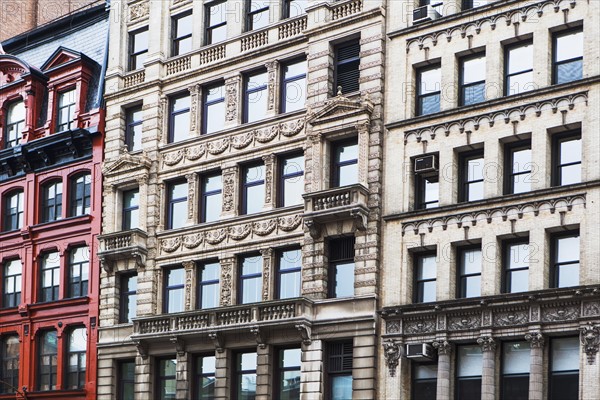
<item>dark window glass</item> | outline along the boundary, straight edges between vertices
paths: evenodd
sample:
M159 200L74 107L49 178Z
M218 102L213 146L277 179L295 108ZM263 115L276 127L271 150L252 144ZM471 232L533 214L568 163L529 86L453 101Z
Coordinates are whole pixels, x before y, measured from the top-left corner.
M62 182L57 182L55 181L44 185L42 189L42 222L51 222L62 218Z
M123 200L122 223L122 229L125 230L135 229L139 227L139 205L140 203L139 190L138 188L126 191L123 192Z
M425 209L434 208L439 206L439 174L436 173L424 175L420 174L415 175L416 192L415 190L416 209Z
M18 191L12 192L4 197L3 231L10 231L20 229L23 227L24 208L24 192L20 190Z
M187 182L183 181L181 182L173 182L168 185L168 197L167 229L175 229L183 227L187 220L188 201L187 197L188 193L188 186Z
M118 389L118 396L117 400L134 400L135 390L135 360L124 360L119 363L118 372L119 370Z
M337 142L332 144L333 162L333 166L332 187L339 187L358 183L358 140L354 137L353 139Z
M208 175L202 177L202 189L201 210L200 214L201 222L210 222L218 220L220 217L222 209L222 177L220 173Z
M552 243L551 248L552 254L551 256L552 286L558 288L575 286L579 286L580 254L580 241L579 232L571 232L564 234L556 235L552 237Z
M422 364L413 362L412 371L412 381L411 400L436 400L437 382L437 364Z
M145 27L129 34L129 70L134 70L139 69L144 67L144 63L148 52L148 27Z
M19 336L5 336L0 341L0 394L14 393L19 387L19 369L20 347Z
M258 302L262 300L262 279L263 259L261 255L251 255L240 258L240 291L238 299L238 304L245 304Z
M132 318L136 317L137 299L137 274L126 274L121 276L120 287L120 309L119 322L124 323L128 323L132 322Z
M213 133L224 129L225 119L225 88L224 84L220 83L219 84L205 87L203 90L203 95L204 99L203 104L203 117L202 134L208 134Z
M164 280L165 284L164 297L164 303L163 312L168 313L173 313L183 311L184 307L184 290L185 272L183 268L164 269Z
M301 348L292 348L290 349L282 349L278 351L278 362L276 370L276 398L280 400L300 400L300 386L301 364Z
M176 370L177 360L173 358L174 359L158 359L158 380L157 382L158 394L158 400L176 400Z
M175 96L170 99L169 128L169 142L172 143L184 140L189 138L190 130L190 95L186 93L181 95Z
M77 328L72 330L68 338L68 346L66 376L67 385L66 389L71 390L80 390L85 388L86 380L86 361L87 333L86 328Z
M463 0L462 5L463 3L462 10L466 10L483 6L488 4L496 0Z
M282 98L281 109L282 113L290 112L302 109L305 107L306 97L306 60L302 59L285 64L282 67Z
M485 54L479 54L460 58L460 105L469 105L479 103L485 101L485 87L486 65L486 59Z
M566 338L552 339L551 344L550 376L549 379L549 400L577 400L579 397L579 352L580 345L578 336Z
M84 173L71 179L71 185L70 189L71 193L70 216L79 216L89 214L91 207L91 173Z
M458 297L463 298L477 297L481 296L481 283L482 257L481 247L475 248L466 248L458 249L458 265L457 267L459 275L458 280L459 284Z
M456 400L481 400L481 380L483 365L482 352L480 346L475 345L457 346L456 388Z
M206 23L205 38L205 44L208 45L223 41L227 38L226 15L226 1L216 2L205 6Z
M195 369L194 394L193 398L196 400L213 400L215 395L216 373L216 356L199 356L195 358Z
M203 309L218 307L219 305L219 285L221 269L218 261L214 262L208 262L200 264L199 269L199 283L198 288L199 292L198 297L198 308Z
M505 96L526 92L535 89L533 74L533 41L526 41L505 47Z
M256 352L246 352L244 353L238 353L234 355L235 371L233 386L233 396L234 400L254 400L256 397L257 371L257 362L258 356Z
M192 13L190 12L177 16L172 19L172 57L190 52L192 49L192 34L193 20Z
M484 157L483 150L466 153L460 156L459 175L460 182L459 195L459 202L476 201L484 198Z
M582 180L582 170L581 166L582 162L582 150L581 135L580 131L577 131L553 136L553 175L552 180L554 186L559 186L580 183Z
M87 296L88 292L89 270L89 249L86 245L82 247L73 248L69 253L69 268L68 275L69 279L68 294L69 297L76 297Z
M528 342L523 341L521 342L506 342L502 344L502 364L501 387L501 400L528 400L529 396L530 351L530 346Z
M242 171L242 207L241 214L249 214L262 211L264 206L265 192L265 168L264 164L255 164L244 167Z
M260 29L268 25L269 23L269 0L246 0L247 19L246 26L248 31Z
M246 123L257 121L265 118L267 110L268 93L267 78L267 70L259 70L261 71L246 75L244 81L244 105L243 122Z
M341 88L341 92L345 94L355 92L359 90L359 82L360 72L359 68L360 64L360 44L358 39L352 41L340 44L335 47L335 67L334 74L335 78L334 87L334 94L337 95Z
M328 245L329 255L329 298L349 297L354 296L355 268L354 256L355 254L355 237L334 239L330 240Z
M142 149L142 128L143 120L142 105L126 110L126 128L125 143L129 152L138 151Z
M19 101L11 104L7 107L6 122L6 126L4 127L5 141L5 148L10 148L19 145L21 141L23 132L25 125L26 110L23 101Z
M288 250L284 250L279 253L278 264L278 298L283 299L300 297L301 285L301 278L302 256L300 249L290 249Z
M553 59L553 84L559 84L578 80L583 78L583 31L581 27L576 29L554 34Z
M6 261L3 266L3 295L1 307L4 308L16 307L21 303L22 281L22 264L20 259L13 259L15 260Z
M57 119L57 132L61 132L75 128L74 124L74 120L76 101L76 92L74 89L68 91L62 92L58 94Z
M306 8L308 5L308 0L284 0L283 18L292 18L306 13Z
M304 155L301 153L286 156L280 159L280 197L279 206L284 207L303 204L302 194L304 193Z
M506 161L505 170L505 194L515 194L529 192L531 189L531 176L533 164L532 163L531 141L527 140L508 145L507 144L505 157Z
M504 272L503 291L506 293L512 293L528 291L528 279L529 273L530 247L527 239L523 240L508 242L504 243L504 261L503 259Z
M38 365L37 378L37 390L42 391L56 390L57 380L58 347L57 331L47 331L41 333L39 339Z
M440 111L441 79L441 65L435 65L433 66L428 66L417 70L417 88L416 115L425 115L435 113Z
M339 342L335 343L328 343L327 348L327 378L329 398L333 400L348 400L352 399L352 379L353 357L353 346L352 342Z
M41 295L40 302L46 302L58 300L59 296L60 268L60 260L59 253L55 251L43 254L41 260L41 268L40 272L41 278Z
M437 271L436 254L419 254L414 256L415 258L415 288L414 301L419 303L436 301L436 281Z

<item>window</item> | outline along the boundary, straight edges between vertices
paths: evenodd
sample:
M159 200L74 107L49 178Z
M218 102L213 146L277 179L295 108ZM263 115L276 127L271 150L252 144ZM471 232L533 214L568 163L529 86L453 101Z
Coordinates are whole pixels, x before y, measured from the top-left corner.
M226 0L221 2L216 2L205 6L206 23L205 40L205 45L208 45L223 41L227 38L226 13Z
M583 78L583 29L580 27L575 29L553 34L553 76L552 80L553 84L559 84L578 80Z
M6 231L10 231L23 228L24 206L24 193L21 189L17 191L12 192L4 197L3 230Z
M242 183L242 207L241 214L249 214L262 211L264 206L265 190L265 168L264 164L253 164L243 168Z
M215 173L213 174L202 176L201 212L200 213L201 222L210 222L218 220L220 217L222 209L222 178L221 173Z
M358 183L358 141L356 137L348 140L337 142L332 144L333 154L332 183L332 187L339 187Z
M208 134L213 133L224 129L225 121L225 87L223 83L218 83L220 84L205 87L203 90L203 116L202 134Z
M481 247L464 248L458 249L458 274L459 272L458 283L459 287L458 294L458 298L468 298L481 296L481 282L482 260L482 254Z
M302 254L300 249L288 249L279 252L278 263L278 274L277 278L278 296L279 299L283 299L300 297L301 285Z
M179 142L188 138L190 131L190 98L189 94L185 93L170 98L169 127L169 143Z
M133 152L138 151L142 149L142 128L143 120L142 105L128 109L126 112L126 128L125 143L129 152Z
M278 363L276 369L275 392L278 395L274 397L281 400L300 400L300 385L301 363L301 348L291 348L289 349L280 349L278 352Z
M183 268L164 269L164 280L165 284L164 297L164 313L173 313L183 311L184 305L184 287L185 273Z
M250 256L241 257L240 260L241 269L240 274L240 291L238 299L238 304L245 304L258 302L262 300L262 279L263 259L261 255L248 255Z
M306 60L304 59L290 62L282 66L282 96L281 113L291 112L305 108L306 96Z
M460 99L459 103L464 106L479 103L485 101L485 87L486 65L486 60L485 53L475 54L460 59Z
M54 181L43 186L42 191L42 222L49 222L61 219L62 215L62 182L58 181Z
M70 212L70 216L79 216L89 214L91 207L91 173L85 173L76 176L71 179L71 184L70 189L71 193Z
M158 372L157 374L158 378L157 382L158 400L176 400L176 372L177 360L174 358L170 358L166 359L158 359Z
M138 188L126 191L123 192L123 199L122 222L122 230L126 230L135 229L139 227L139 205L140 203L139 190Z
M579 285L580 249L580 241L579 232L568 232L570 233L559 234L552 237L551 249L552 253L551 258L551 269L552 273L551 286L558 288L577 286Z
M436 400L437 386L437 364L427 364L412 362L412 393L411 400Z
M86 380L86 361L87 333L86 328L83 327L72 330L68 338L68 346L66 379L67 381L66 390L81 390L85 388Z
M439 206L439 174L436 170L435 172L424 174L417 173L415 176L415 197L416 209L427 209L434 208Z
M535 89L533 74L533 42L529 40L505 47L505 96L526 92Z
M210 400L214 399L216 375L216 356L199 356L195 358L195 370L194 393L193 399L198 400Z
M338 342L336 343L328 343L327 348L327 361L326 365L327 371L327 380L329 396L330 400L347 400L352 399L352 375L353 353L353 346L352 342Z
M268 91L267 80L267 71L263 69L256 72L246 75L244 81L244 104L243 123L249 123L265 118L267 110Z
M354 40L337 45L334 50L335 55L334 82L334 94L338 94L340 90L345 94L359 91L359 81L360 73L359 69L360 63L360 44L358 39Z
M437 269L436 256L433 252L426 254L418 254L414 256L415 273L415 286L414 301L417 303L431 302L436 300L436 283Z
M134 400L135 386L135 360L124 360L119 362L118 367L118 373L119 379L117 380L118 384L118 395L117 400Z
M60 267L60 259L58 251L46 253L41 257L41 302L57 301L59 297Z
M219 306L219 294L220 266L220 262L217 261L213 262L202 263L199 267L198 304L198 309L205 309L217 307Z
M553 136L553 186L559 186L573 184L581 182L581 166L582 160L581 156L582 152L581 135L580 131L576 131Z
M132 323L132 318L136 317L137 297L137 274L125 274L120 277L120 305L119 322L124 323Z
M73 123L74 121L76 102L76 93L75 89L64 91L65 92L60 92L58 96L57 121L57 132L61 132L63 131L70 130L74 127Z
M192 49L192 30L193 22L192 13L191 11L172 18L172 56L176 56L190 52Z
M552 339L550 344L551 350L549 389L549 400L555 400L571 399L575 400L579 398L579 348L580 346L578 337L571 337L567 338L558 338Z
M26 110L23 101L18 101L11 104L7 107L6 125L4 130L5 134L5 148L10 148L19 145L21 141L23 132L25 125Z
M441 66L437 63L436 65L424 67L417 70L417 87L416 116L435 113L440 111L441 89Z
M168 185L168 201L167 229L175 229L183 227L187 220L188 198L187 200L188 189L188 185L186 181L181 181L179 182L173 182Z
M246 0L246 7L247 13L246 30L248 31L260 29L268 25L269 23L269 0Z
M459 202L474 201L480 200L484 198L484 157L483 150L477 150L477 151L465 153L460 156L459 173L460 184L459 195Z
M285 156L280 159L280 197L279 202L281 207L284 207L303 204L302 194L304 193L304 155L301 153Z
M73 248L70 252L69 257L69 270L68 274L69 276L68 297L76 297L87 296L88 292L89 268L89 248L86 246Z
M19 337L15 335L3 337L0 341L0 394L14 393L19 386L19 369L20 347Z
M462 10L466 10L483 6L488 4L496 0L463 0Z
M479 345L465 345L457 348L456 388L455 400L477 400L481 398L481 385L483 365L482 351Z
M292 18L306 13L306 8L308 5L308 0L284 0L283 13L283 18Z
M530 346L528 342L523 341L521 342L506 342L502 344L502 364L501 387L501 400L528 400L529 396L530 351Z
M235 373L233 384L233 396L234 400L248 400L255 399L256 395L257 375L257 362L258 356L256 352L246 352L242 353L238 353L234 355Z
M57 380L58 347L57 331L46 331L41 333L39 340L38 369L37 390L42 391L56 390Z
M16 307L21 303L22 280L22 264L20 259L14 259L4 263L3 268L3 289L2 308Z
M524 292L528 290L529 263L530 257L529 251L530 247L527 239L523 240L512 241L504 243L504 253L503 268L504 272L503 283L503 293L509 293Z
M354 258L355 252L355 237L348 237L346 238L333 239L329 241L328 250L329 248L329 279L328 283L329 289L329 297L334 298L349 297L354 296L355 268Z
M148 37L148 27L142 28L129 34L129 70L136 70L144 67L144 63L148 52L148 46L149 42Z
M505 169L505 194L514 194L523 193L531 191L531 175L533 166L532 162L531 141L527 140L518 142L513 144L507 145L505 155L506 164Z

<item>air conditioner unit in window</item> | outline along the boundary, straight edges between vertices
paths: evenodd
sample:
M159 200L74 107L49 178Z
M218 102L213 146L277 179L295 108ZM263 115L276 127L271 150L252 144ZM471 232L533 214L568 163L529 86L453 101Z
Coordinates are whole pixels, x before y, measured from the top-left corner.
M416 24L430 21L435 20L441 17L440 13L434 9L430 4L425 6L419 7L413 10L413 24Z
M414 172L417 174L423 174L438 171L438 162L436 154L431 154L429 155L422 156L414 159Z
M424 343L420 344L406 344L406 357L416 361L429 361L435 359L435 354L434 349L431 345Z

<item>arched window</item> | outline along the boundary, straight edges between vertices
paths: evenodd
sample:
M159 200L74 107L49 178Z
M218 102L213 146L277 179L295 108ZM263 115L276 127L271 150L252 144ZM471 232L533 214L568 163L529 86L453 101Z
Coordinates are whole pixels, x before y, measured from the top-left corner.
M62 181L53 181L43 186L42 191L42 222L49 222L61 219L62 213Z
M13 103L8 106L7 111L5 134L5 148L10 148L19 145L22 137L22 133L25 123L25 107L23 101L19 101Z
M69 216L79 216L89 214L91 205L91 174L87 172L86 173L82 173L75 176L70 180L70 205Z
M10 231L20 229L23 227L24 203L24 194L23 190L16 190L18 191L13 191L4 196L3 203L3 231Z
M57 333L54 329L50 331L46 331L41 334L39 340L38 364L37 389L40 391L56 390L57 386L57 375L58 353L58 340Z
M87 333L86 328L82 327L71 330L68 339L68 353L66 363L66 390L79 390L84 389L86 381L85 377L86 369L86 361Z

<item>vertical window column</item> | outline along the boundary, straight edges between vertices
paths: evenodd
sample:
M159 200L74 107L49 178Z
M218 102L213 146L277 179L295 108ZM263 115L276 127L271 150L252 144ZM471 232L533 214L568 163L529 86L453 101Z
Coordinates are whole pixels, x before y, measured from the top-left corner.
M457 353L456 380L455 389L456 393L455 400L472 400L481 399L482 391L482 381L483 363L482 348L477 345L463 345L457 347Z
M579 363L580 342L578 337L569 337L567 338L560 338L552 339L551 344L550 358L549 395L549 400L579 399Z
M530 346L528 342L506 342L502 344L502 365L501 386L500 390L501 396L501 400L529 400L529 375L531 366L530 357Z
M0 394L14 393L14 389L19 387L19 370L20 348L19 336L4 336L0 341Z
M539 393L543 393L544 387L544 376L546 364L544 354L544 338L541 333L537 331L526 333L525 338L528 343L529 341L530 351L529 387L529 399L537 398Z
M496 367L495 363L496 343L492 337L485 336L487 337L482 337L477 340L478 344L481 346L482 354L482 365L481 388L481 393L482 399L494 399L496 394Z

